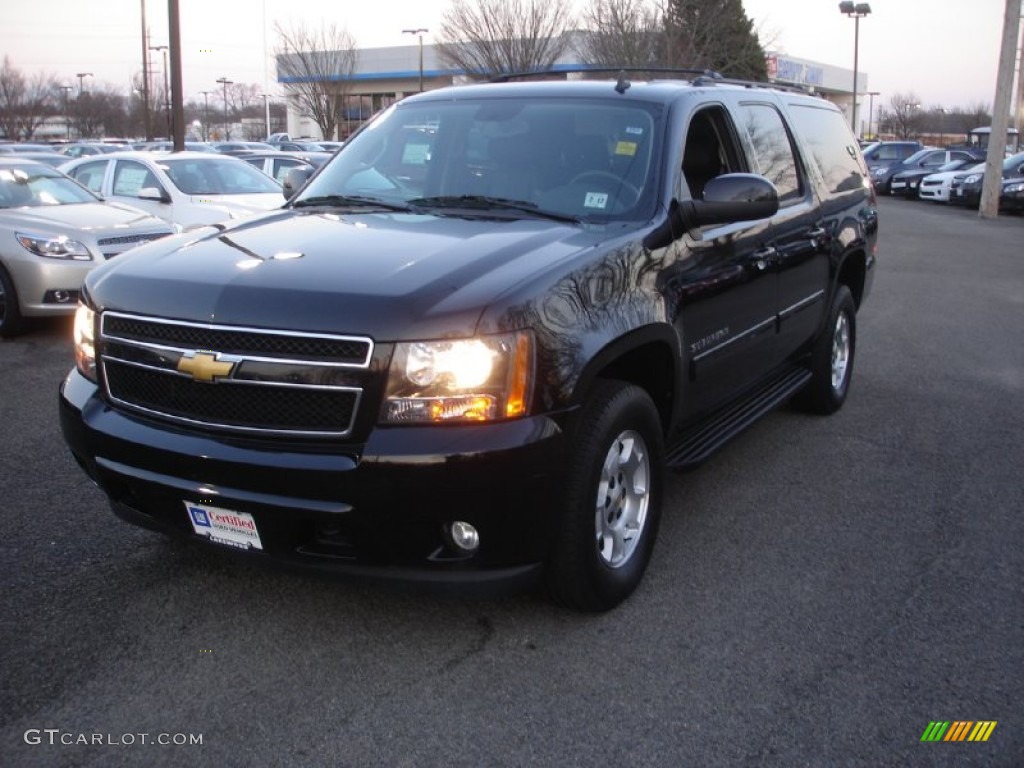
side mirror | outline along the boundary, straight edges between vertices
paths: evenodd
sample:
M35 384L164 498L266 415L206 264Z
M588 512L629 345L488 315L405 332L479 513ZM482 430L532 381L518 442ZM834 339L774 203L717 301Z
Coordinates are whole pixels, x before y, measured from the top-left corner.
M161 189L155 187L141 188L137 194L138 199L163 203L170 203L171 201L170 197Z
M289 200L293 197L305 183L313 173L313 170L309 168L292 168L286 172L282 185L284 197Z
M680 202L679 213L687 228L741 221L752 221L771 217L778 211L779 203L778 192L775 186L763 176L752 174L735 173L718 176L705 184L703 199Z

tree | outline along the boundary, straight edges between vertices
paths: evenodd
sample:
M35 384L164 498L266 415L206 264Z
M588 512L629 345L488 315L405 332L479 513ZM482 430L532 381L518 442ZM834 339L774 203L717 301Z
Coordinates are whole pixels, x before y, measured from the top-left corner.
M913 92L895 93L890 99L890 110L880 110L879 123L886 131L894 134L899 139L908 139L919 132L920 113L921 103L920 98Z
M595 0L583 11L582 20L589 33L581 36L577 52L581 60L589 64L605 67L627 67L634 68L670 66L672 59L663 8L640 0Z
M54 75L40 72L28 77L13 65L9 57L5 55L0 72L0 129L8 139L30 139L36 128L48 117L59 110L59 101L56 96L58 85Z
M570 47L571 4L541 0L452 0L442 18L436 45L441 60L475 78L493 77L502 74L548 70Z
M106 134L125 135L128 124L128 118L124 95L116 88L108 86L94 87L91 91L82 93L75 101L71 111L72 126L79 137L84 138L100 137Z
M757 80L767 80L765 54L751 20L746 15L741 0L667 0L665 11L668 33L673 44L671 49L676 53L675 66L714 70L728 77Z
M293 104L316 122L324 139L335 138L351 88L357 57L355 40L346 30L335 25L311 28L301 25L286 28L277 23L276 30L280 40L280 47L275 51L277 62L279 79L284 81L284 87Z

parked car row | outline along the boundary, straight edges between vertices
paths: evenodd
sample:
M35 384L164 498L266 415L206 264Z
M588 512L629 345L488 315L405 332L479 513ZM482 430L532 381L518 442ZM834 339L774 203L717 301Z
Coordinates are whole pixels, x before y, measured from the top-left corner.
M985 149L973 147L945 149L923 147L917 142L879 142L864 148L863 153L869 168L871 183L878 194L889 194L937 202L958 204L976 208L979 204L985 169ZM1000 207L1006 210L1024 210L1024 152L1009 157L1004 161Z

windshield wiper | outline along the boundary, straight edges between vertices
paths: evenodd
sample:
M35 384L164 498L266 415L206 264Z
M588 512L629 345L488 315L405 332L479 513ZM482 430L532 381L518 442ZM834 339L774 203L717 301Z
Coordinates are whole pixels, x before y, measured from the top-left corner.
M404 203L391 202L367 196L333 195L322 195L301 199L292 204L293 208L326 206L339 207L358 207L379 208L391 211L410 212L410 206Z
M535 216L561 222L578 223L579 219L571 215L540 209L537 204L531 201L511 199L478 195L457 195L455 196L438 196L413 199L409 201L409 206L414 206L484 210L510 210L528 213Z

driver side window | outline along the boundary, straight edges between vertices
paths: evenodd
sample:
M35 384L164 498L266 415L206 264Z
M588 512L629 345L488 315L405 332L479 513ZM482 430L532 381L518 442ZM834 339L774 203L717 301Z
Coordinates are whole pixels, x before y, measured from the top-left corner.
M687 130L684 147L682 172L692 199L703 199L704 188L708 181L722 174L745 171L741 159L731 121L723 108L715 106L698 111L692 118Z

